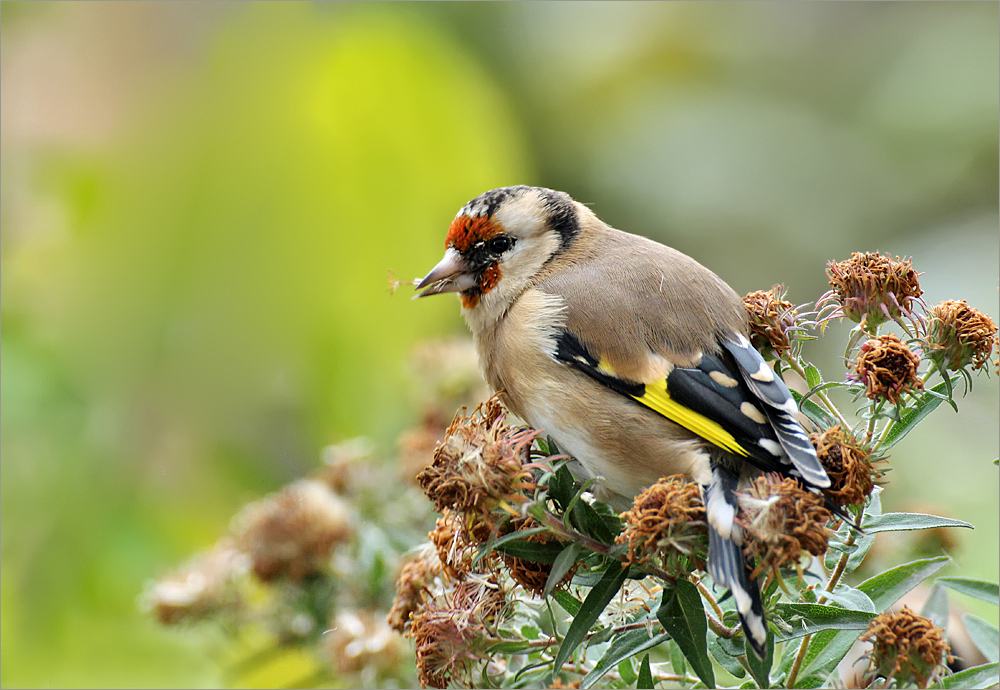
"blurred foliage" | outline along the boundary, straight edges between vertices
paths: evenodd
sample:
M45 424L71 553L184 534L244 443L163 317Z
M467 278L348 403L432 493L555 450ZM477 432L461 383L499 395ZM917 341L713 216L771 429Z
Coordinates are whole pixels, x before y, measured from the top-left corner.
M389 298L387 270L406 282L437 262L446 225L460 204L488 188L519 182L568 190L616 226L648 235L694 255L743 293L784 282L794 303L825 290L824 262L875 248L913 257L929 302L961 298L997 319L998 25L995 3L802 4L602 3L409 4L51 3L0 4L2 331L2 684L7 685L210 685L217 682L198 638L167 634L139 615L134 602L145 582L214 540L240 505L317 466L322 446L363 432L384 449L417 415L420 392L402 360L418 339L462 329L454 303ZM997 419L997 379L981 380L963 408L964 429L929 420L897 447L887 506L919 501L978 526L954 555L963 575L997 580ZM956 482L925 483L944 457Z

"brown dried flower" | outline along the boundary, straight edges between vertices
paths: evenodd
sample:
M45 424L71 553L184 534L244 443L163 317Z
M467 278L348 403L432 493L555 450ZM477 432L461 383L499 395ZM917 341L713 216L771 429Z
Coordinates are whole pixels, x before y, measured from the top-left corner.
M413 614L407 636L414 639L419 682L424 687L445 688L453 680L459 680L471 687L470 663L483 657L477 643L505 606L505 597L495 575L484 578L470 578L456 583L429 600Z
M321 481L304 479L288 485L278 492L245 507L234 520L231 531L236 547L250 556L254 573L263 581L270 581L281 577L302 580L322 572L326 566L334 546L349 539L353 533L348 506Z
M336 613L331 623L331 627L323 639L329 661L335 672L339 674L358 673L365 669L373 669L384 672L392 672L403 658L403 639L395 634L385 620L369 611L357 611L345 609Z
M473 561L481 545L489 539L492 527L477 514L464 514L446 509L442 517L437 520L435 529L427 535L437 550L438 556L447 575L458 580L466 573L474 571ZM497 560L494 552L481 558L479 572L491 570Z
M869 340L862 344L855 362L852 377L866 386L866 396L871 399L883 398L893 404L897 404L904 393L923 389L923 383L916 373L921 359L914 353L894 334L884 334L875 339Z
M396 582L396 595L387 618L388 623L392 629L402 633L409 627L412 614L426 601L430 589L435 581L443 572L443 565L432 545L424 544L413 558L404 565Z
M852 433L845 431L838 425L819 433L813 433L808 436L815 447L817 455L831 481L831 487L824 493L840 507L862 504L871 493L875 485L875 479L882 477L883 473L876 468L870 454L860 443Z
M895 678L897 688L913 683L924 689L935 681L945 669L945 663L953 661L949 646L944 637L944 631L927 618L914 613L905 606L896 613L886 611L875 618L860 639L864 641L873 641L870 673L887 680Z
M504 553L502 557L512 579L530 593L540 596L544 593L545 587L552 570L552 564L535 562L527 559L520 558ZM531 517L526 518L516 518L511 521L511 528L507 533L526 530L539 526ZM545 544L558 541L555 536L547 532L541 532L529 536L524 540L528 542ZM564 585L570 582L577 569L575 564L566 573L556 587Z
M927 340L929 352L928 356L939 368L959 371L971 364L974 372L989 364L998 330L996 325L990 317L969 305L964 301L946 300L935 306L931 312Z
M521 468L528 460L531 443L538 432L528 429L513 429L503 424L504 409L494 395L467 416L459 411L449 428L444 442L437 447L432 464L424 468L417 476L418 483L435 505L436 510L443 513L446 508L487 515L504 502L518 500L520 483L527 473Z
M746 492L739 494L740 512L736 519L745 532L747 553L758 560L757 571L775 570L789 563L797 566L803 550L817 557L827 551L830 532L826 525L831 516L822 497L805 489L793 478L783 478L775 474L766 474L755 479Z
M898 320L902 316L912 319L917 318L913 311L914 305L923 293L918 281L918 275L909 259L892 258L891 254L867 253L854 252L850 259L839 263L832 261L827 264L827 273L833 290L822 297L820 303L836 302L840 307L840 314L860 324L868 330L888 320Z
M197 557L192 561L153 583L143 594L143 608L152 612L162 625L172 625L185 621L200 620L230 609L234 610L242 605L240 593L233 581L248 570L248 557L237 550L229 539L222 539L208 552Z
M791 348L791 337L800 329L796 327L797 312L792 303L783 300L784 286L776 285L769 291L758 291L750 293L743 298L744 307L748 316L751 342L757 349L765 352L771 350L775 356L780 357Z
M707 531L706 514L698 486L686 480L683 475L674 475L660 480L636 496L632 509L620 515L626 522L625 530L616 538L616 543L629 545L628 560L630 564L645 563L653 556L659 558L662 569L668 573L682 576L704 566L707 544Z

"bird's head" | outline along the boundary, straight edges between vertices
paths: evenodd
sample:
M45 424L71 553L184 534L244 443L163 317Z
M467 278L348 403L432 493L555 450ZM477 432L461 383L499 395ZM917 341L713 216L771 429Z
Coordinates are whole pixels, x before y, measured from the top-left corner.
M474 310L501 313L549 261L570 247L580 229L579 209L583 208L564 193L537 187L516 186L495 189L478 196L461 208L449 228L444 257L417 286L419 297L450 292L458 292L466 314Z

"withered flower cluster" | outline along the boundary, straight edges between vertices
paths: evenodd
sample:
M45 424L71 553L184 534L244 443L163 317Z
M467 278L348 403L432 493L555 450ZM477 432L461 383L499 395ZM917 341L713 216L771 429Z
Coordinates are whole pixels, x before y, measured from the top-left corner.
M799 561L803 551L818 557L827 551L830 533L826 525L831 516L821 496L802 488L797 480L766 473L753 481L746 491L739 494L740 510L736 520L743 530L748 555L756 559L758 564L753 576L760 572L775 571L784 566L791 565L799 569Z
M918 323L921 317L914 311L915 306L920 305L920 297L923 293L918 281L918 273L914 270L910 259L894 258L889 254L855 252L846 262L828 262L827 272L832 290L821 297L817 304L821 311L833 304L836 308L827 318L846 317L859 324L869 332L882 323L892 320L902 324L901 317L909 319L913 323Z
M947 300L936 305L931 311L927 338L928 356L939 368L955 371L961 371L971 364L974 372L988 365L996 343L998 328L990 317L978 310L968 305L966 301Z
M234 520L231 530L236 547L250 556L254 573L265 582L285 577L298 581L319 574L327 565L333 547L349 538L353 533L348 505L320 481L303 479L286 486L278 492L246 507Z
M505 595L495 572L486 576L472 576L462 580L428 598L412 615L407 635L414 640L419 681L423 687L445 688L454 680L463 681L467 687L472 687L471 664L481 658L482 652L477 643L482 639L484 629L492 625L506 605Z
M895 334L888 333L863 343L853 365L852 379L864 383L867 397L871 399L884 399L893 405L898 404L904 394L916 392L923 389L923 383L917 373L921 358L909 349Z
M628 544L628 562L642 564L654 557L663 571L675 577L683 577L695 569L704 568L707 551L707 531L706 514L698 486L681 475L674 475L660 480L635 497L632 509L620 515L626 522L625 530L616 538L616 544Z
M522 466L528 462L531 445L538 432L528 429L514 429L503 424L505 414L499 400L494 396L476 408L471 415L458 413L448 430L446 438L435 450L433 462L418 474L417 481L440 513L448 509L466 513L476 513L487 518L500 504L521 501L522 481L529 476Z
M877 462L852 433L837 425L819 433L813 433L808 436L815 447L817 456L831 481L831 485L825 493L839 507L861 505L873 490L877 479L884 475L876 466Z
M748 318L751 344L762 352L779 358L791 349L793 340L805 330L799 323L799 313L792 303L784 300L784 286L776 285L768 291L756 291L748 294L742 299Z
M924 689L937 680L946 668L946 663L953 660L943 630L934 625L929 619L914 613L904 606L899 612L886 611L875 618L860 639L873 642L869 675L886 679L895 679L897 688L913 683Z
M334 547L351 539L354 534L351 512L346 503L322 481L303 478L277 492L245 507L233 521L229 535L223 538L207 553L150 585L143 596L145 605L162 623L171 624L211 617L236 617L244 609L249 607L246 578L251 574L264 583L283 582L300 584L328 571Z

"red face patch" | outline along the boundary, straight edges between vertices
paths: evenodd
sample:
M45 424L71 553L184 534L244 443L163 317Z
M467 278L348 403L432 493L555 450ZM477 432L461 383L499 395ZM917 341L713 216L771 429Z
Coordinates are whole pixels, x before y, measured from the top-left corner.
M453 247L462 254L472 248L476 243L487 240L500 233L502 227L491 218L486 216L479 216L471 217L462 215L455 218L450 227L446 241L446 247Z

